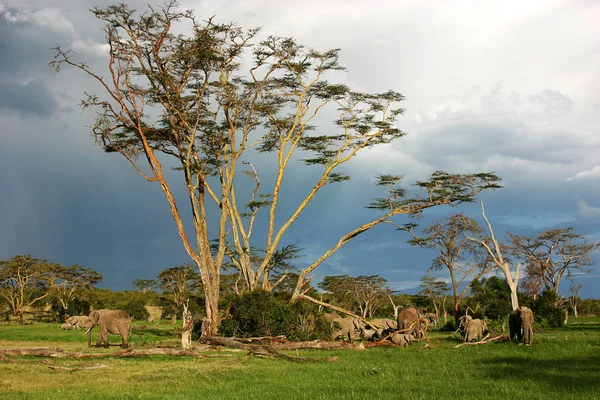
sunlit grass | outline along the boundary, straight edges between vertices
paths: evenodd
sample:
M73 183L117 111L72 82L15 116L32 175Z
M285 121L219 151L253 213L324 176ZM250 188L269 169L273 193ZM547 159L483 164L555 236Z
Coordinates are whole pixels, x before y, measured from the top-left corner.
M364 351L300 351L299 356L321 358L338 355L338 362L298 363L282 360L267 360L244 356L244 352L209 352L202 358L156 356L132 359L99 359L95 360L45 359L29 357L11 358L15 361L0 361L0 398L47 398L51 399L106 398L178 399L187 398L218 399L360 399L374 398L405 399L470 398L501 399L592 399L600 397L600 318L574 320L563 329L546 329L537 333L533 347L506 342L452 349L458 342L447 333L431 332L432 349L422 349L423 342L404 348L370 348ZM100 362L110 368L100 370L51 370L48 366L76 367ZM6 348L5 336L16 327L4 327L0 327L0 347ZM72 342L58 342L54 336L45 344L63 348ZM13 341L23 347L43 342ZM133 348L139 348L143 341L132 341ZM176 344L176 339L171 338L169 343ZM35 329L34 325L25 328Z

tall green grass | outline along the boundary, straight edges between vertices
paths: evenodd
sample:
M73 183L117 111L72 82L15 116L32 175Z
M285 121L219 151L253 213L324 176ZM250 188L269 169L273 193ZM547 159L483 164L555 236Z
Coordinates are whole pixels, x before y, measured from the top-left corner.
M563 329L547 329L537 332L534 346L524 346L509 342L498 342L454 349L458 339L448 334L432 331L430 337L432 348L423 349L423 341L404 349L378 347L359 351L300 351L299 356L323 359L332 356L338 356L337 362L303 363L246 357L244 352L208 352L204 358L182 358L159 356L134 359L109 359L89 360L53 359L43 362L38 358L24 357L11 361L0 361L0 398L48 399L103 398L178 399L196 398L209 399L394 399L591 399L600 399L600 318L574 320ZM74 367L98 362L106 364L109 369L68 371L48 369L48 365ZM0 340L10 331L22 328L2 326L0 330Z

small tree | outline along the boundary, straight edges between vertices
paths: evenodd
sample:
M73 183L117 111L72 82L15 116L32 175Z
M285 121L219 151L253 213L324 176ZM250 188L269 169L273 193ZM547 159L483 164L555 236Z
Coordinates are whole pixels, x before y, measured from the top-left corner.
M142 293L146 293L153 290L153 289L157 287L158 283L159 282L155 279L136 279L132 281L132 282L137 291Z
M59 267L56 271L56 281L52 291L62 307L64 314L64 320L66 321L68 317L68 313L69 303L79 296L85 290L90 288L98 283L102 280L102 276L95 270L77 265L69 267Z
M24 312L26 308L30 307L39 301L49 296L57 278L57 271L60 271L60 266L56 264L52 264L45 260L34 258L29 255L17 255L8 260L4 260L0 261L0 293L3 298L7 300L12 310L13 316L18 316L20 324L24 324Z
M454 298L454 304L453 309L455 318L458 325L460 301L469 290L473 280L478 279L496 267L487 254L481 251L481 247L469 239L469 235L482 235L482 229L475 220L462 214L455 214L448 218L441 219L424 229L425 237L421 238L414 236L410 243L435 249L439 251L439 255L435 257L428 271L448 270Z
M537 275L538 279L541 278L546 289L554 292L559 299L559 287L564 276L570 276L573 272L586 273L590 271L585 267L593 265L593 260L588 256L600 246L600 242L589 242L582 236L573 232L573 228L564 228L562 229L554 229L542 232L536 237L532 237L509 234L511 241L511 250L516 258L524 259L530 264Z
M344 304L346 308L351 309L355 307L359 309L363 318L369 318L373 316L377 310L393 291L387 286L387 280L377 275L367 276L359 276L354 278L347 275L326 277L318 286L330 293L335 301L339 303Z
M432 277L428 271L422 279L421 290L418 294L428 297L431 301L434 307L435 313L439 318L440 312L440 308L442 307L445 300L445 295L450 289L447 283L443 280L438 277Z
M569 288L569 295L568 299L572 309L575 317L578 318L579 315L577 306L580 299L580 295L582 288L583 284L575 284L573 281Z
M527 262L525 270L526 274L521 281L521 287L525 293L527 293L531 295L534 302L536 302L540 293L542 289L543 285L542 271L537 264L532 262Z
M199 276L192 265L188 264L183 264L183 265L166 269L159 274L157 280L159 286L164 292L174 303L178 311L181 308L188 297L192 287L199 281Z

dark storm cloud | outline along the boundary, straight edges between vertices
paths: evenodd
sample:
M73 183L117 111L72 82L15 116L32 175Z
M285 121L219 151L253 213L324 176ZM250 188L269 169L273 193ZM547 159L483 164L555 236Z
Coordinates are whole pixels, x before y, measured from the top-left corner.
M45 116L51 115L57 108L58 103L46 85L42 82L38 81L34 81L24 84L13 84L0 81L0 110L5 110L16 111L22 116L32 115Z

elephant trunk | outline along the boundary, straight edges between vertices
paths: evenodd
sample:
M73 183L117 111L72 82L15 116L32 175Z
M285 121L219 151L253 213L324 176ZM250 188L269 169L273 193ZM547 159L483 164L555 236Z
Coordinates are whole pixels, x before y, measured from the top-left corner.
M88 328L86 332L87 336L88 343L88 347L91 347L91 332L93 328L93 326L92 326Z

